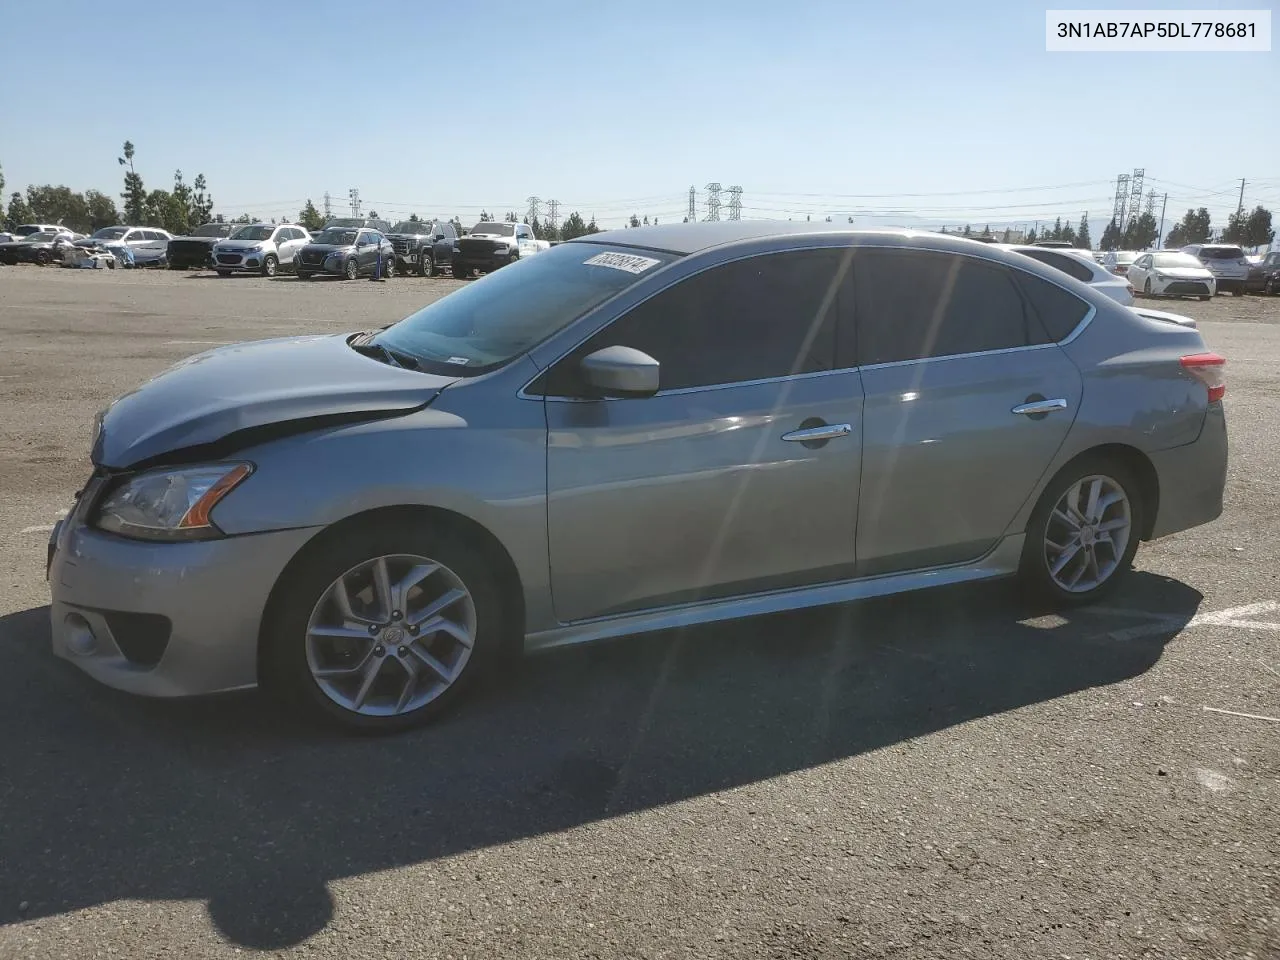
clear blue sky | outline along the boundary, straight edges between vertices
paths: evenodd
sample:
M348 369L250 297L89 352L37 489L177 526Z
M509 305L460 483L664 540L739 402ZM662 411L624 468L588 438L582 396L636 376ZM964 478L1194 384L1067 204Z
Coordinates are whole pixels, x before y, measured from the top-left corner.
M532 194L616 226L631 212L672 221L684 215L689 185L697 185L700 217L709 180L743 186L744 216L857 215L857 223L995 223L1091 213L1096 238L1110 213L1115 174L1141 166L1175 218L1188 206L1209 205L1217 224L1236 203L1240 177L1247 178L1245 201L1280 208L1280 139L1273 106L1280 87L1280 54L1051 54L1044 51L1044 10L1074 3L820 0L708 2L577 0L345 3L315 0L300 4L98 4L4 2L0 8L7 80L0 106L0 159L9 192L37 182L121 192L120 144L132 139L147 187L169 187L174 169L206 175L220 213L292 218L308 196L319 205L327 189L345 214L348 188L358 186L366 213L462 216L524 208ZM1209 8L1218 3L1163 0L1159 7ZM1268 5L1238 0L1224 8Z

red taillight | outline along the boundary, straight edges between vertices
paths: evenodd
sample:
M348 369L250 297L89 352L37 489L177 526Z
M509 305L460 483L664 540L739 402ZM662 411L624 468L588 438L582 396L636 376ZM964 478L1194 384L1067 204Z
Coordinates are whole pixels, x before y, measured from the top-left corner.
M1221 400L1225 394L1225 358L1215 353L1201 353L1182 357L1180 361L1183 368L1203 382L1208 390L1208 401L1213 402Z

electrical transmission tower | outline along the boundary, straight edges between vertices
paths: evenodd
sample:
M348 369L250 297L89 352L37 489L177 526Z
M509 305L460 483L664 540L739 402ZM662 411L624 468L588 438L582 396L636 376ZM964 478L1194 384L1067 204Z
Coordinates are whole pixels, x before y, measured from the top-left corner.
M691 185L689 189L688 198L687 222L693 223L697 221L696 210L696 192L695 187Z
M743 190L741 186L734 185L728 188L729 196L728 207L729 211L728 216L729 220L741 220L742 203L741 199Z
M324 215L327 222L331 217L331 195L327 190L324 195Z
M1140 214L1140 210L1143 199L1143 189L1144 169L1135 167L1130 182L1130 195L1128 207L1128 224L1135 224Z
M1146 201L1144 209L1144 214L1154 219L1154 203L1157 196L1153 188L1146 195Z
M528 207L527 218L531 225L539 219L541 208L541 199L536 196L531 196L527 198Z
M553 231L558 227L559 213L559 208L560 204L558 200L552 199L547 201L548 208L547 223Z
M1126 174L1119 174L1116 180L1116 190L1113 208L1112 220L1120 230L1124 230L1126 209L1129 190L1130 175Z
M349 194L351 213L351 217L359 217L361 213L361 202L359 196L359 190L356 188L350 188Z
M706 185L706 189L708 193L707 207L708 213L705 220L714 222L720 220L720 209L721 205L720 196L722 189L720 182L711 182Z

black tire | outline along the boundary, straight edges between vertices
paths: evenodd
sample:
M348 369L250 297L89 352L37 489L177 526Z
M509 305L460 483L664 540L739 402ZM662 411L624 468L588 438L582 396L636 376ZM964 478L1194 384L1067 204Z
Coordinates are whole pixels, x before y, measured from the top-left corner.
M273 254L268 254L264 257L261 269L262 276L270 278L276 275L278 268L278 258Z
M467 266L460 266L455 262L451 268L454 278L459 279L469 279L472 274L471 268Z
M171 270L180 270L184 269L182 265L171 262L168 267Z
M1244 289L1232 289L1231 293L1233 297L1240 297L1244 296Z
M1147 506L1142 495L1142 488L1130 469L1122 462L1111 457L1086 455L1069 464L1055 476L1045 489L1033 512L1028 527L1018 574L1026 588L1039 599L1060 606L1072 606L1092 603L1113 591L1129 572L1143 531ZM1064 588L1056 582L1050 572L1045 542L1054 508L1071 487L1082 479L1093 476L1107 477L1122 489L1128 501L1130 514L1128 540L1118 562L1106 579L1087 591L1075 592Z
M298 270L296 274L299 280L306 280L310 279L314 275L308 271Z
M49 251L45 250L39 250L36 255L36 260L39 266L47 266L51 261L51 255Z
M1147 278L1144 283L1143 294L1148 297L1152 295L1152 290L1151 279Z
M1207 295L1202 296L1198 296L1198 300L1202 302L1211 300L1211 297Z
M355 280L358 276L359 272L358 263L354 258L349 258L344 265L344 278L348 280Z
M231 275L231 271L222 269L218 269L216 272L219 277L228 277Z
M264 688L315 718L357 734L392 734L427 721L454 706L478 680L501 662L511 617L489 559L458 533L420 520L395 522L384 520L328 537L323 535L290 566L275 589L269 609L264 616L260 664ZM306 636L311 614L331 584L345 572L376 557L413 553L442 564L455 574L472 597L476 613L474 647L459 676L434 699L408 713L379 717L356 713L332 700L316 683L307 661Z
M387 280L392 279L397 275L397 265L394 256L383 261L382 266L382 278Z

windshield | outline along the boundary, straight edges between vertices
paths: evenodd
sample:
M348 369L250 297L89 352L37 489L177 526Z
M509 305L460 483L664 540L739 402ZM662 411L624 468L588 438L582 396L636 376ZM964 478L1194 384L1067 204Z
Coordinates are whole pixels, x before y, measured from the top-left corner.
M485 222L481 222L474 227L471 232L473 235L478 234L489 234L501 236L514 236L515 225L511 223Z
M209 223L196 228L190 235L200 237L225 237L229 231L229 226L225 224Z
M1201 268L1200 262L1194 257L1188 254L1178 253L1161 253L1153 255L1153 266L1171 268Z
M434 302L379 334L373 342L415 357L422 369L471 376L507 362L560 330L586 312L674 259L670 254L651 251L615 250L594 244L576 243L559 245L517 265L504 268Z
M345 246L354 245L359 230L339 227L333 227L322 230L313 242L320 244L325 244L339 246Z
M1135 262L1139 254L1131 251L1117 251L1115 255L1117 263L1129 264Z
M1212 260L1238 260L1244 258L1244 251L1239 247L1205 247L1200 250L1199 256L1201 260L1211 259Z
M94 239L107 240L118 240L124 237L129 228L125 227L107 227L99 230L92 235Z
M262 241L269 239L272 235L275 228L269 225L252 225L238 228L228 239L239 240Z
M324 230L333 227L359 227L364 225L364 220L357 218L336 218L326 222Z
M403 221L396 224L389 232L399 234L416 234L425 235L431 232L431 222L419 220L420 221Z

